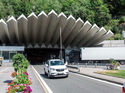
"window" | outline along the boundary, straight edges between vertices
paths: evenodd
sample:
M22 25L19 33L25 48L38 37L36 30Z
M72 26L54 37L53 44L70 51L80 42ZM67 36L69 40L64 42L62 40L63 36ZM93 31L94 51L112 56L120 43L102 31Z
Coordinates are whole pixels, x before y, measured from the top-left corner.
M3 56L5 60L9 59L9 51L3 51L2 56Z
M50 61L50 65L53 66L60 65L64 65L62 61Z
M0 51L0 57L2 57L2 51Z
M15 52L10 52L10 60L12 60L13 56L17 53Z

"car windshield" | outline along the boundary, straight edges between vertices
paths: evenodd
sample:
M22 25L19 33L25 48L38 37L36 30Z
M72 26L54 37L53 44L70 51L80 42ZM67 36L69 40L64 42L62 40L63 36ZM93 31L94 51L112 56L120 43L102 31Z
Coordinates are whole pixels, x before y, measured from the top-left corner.
M61 61L50 61L50 65L53 66L59 65L63 65L65 64Z

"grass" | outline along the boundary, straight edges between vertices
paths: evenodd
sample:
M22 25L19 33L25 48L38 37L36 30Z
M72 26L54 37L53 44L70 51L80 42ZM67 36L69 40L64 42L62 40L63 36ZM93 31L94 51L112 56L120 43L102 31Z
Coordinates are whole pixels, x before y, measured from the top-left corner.
M116 77L123 78L125 79L125 70L109 70L105 71L99 72L96 73L108 75Z

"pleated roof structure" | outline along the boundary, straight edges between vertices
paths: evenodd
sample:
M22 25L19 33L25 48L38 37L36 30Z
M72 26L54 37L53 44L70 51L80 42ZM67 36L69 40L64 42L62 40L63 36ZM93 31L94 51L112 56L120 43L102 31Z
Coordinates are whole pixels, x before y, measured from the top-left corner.
M17 45L22 45L29 48L59 48L60 38L60 29L61 27L61 32L63 48L78 48L82 47L93 46L98 44L114 35L110 30L108 31L106 31L104 27L99 28L96 24L92 25L89 21L84 22L84 21L80 19L81 18L76 19L71 15L68 17L67 18L63 12L58 15L53 9L48 15L43 11L38 15L38 16L34 14L36 13L32 13L27 17L26 18L23 14L17 19L16 20L13 16L11 17L6 21L5 22L2 18L0 21L0 38L1 44L10 45L14 45L19 46Z

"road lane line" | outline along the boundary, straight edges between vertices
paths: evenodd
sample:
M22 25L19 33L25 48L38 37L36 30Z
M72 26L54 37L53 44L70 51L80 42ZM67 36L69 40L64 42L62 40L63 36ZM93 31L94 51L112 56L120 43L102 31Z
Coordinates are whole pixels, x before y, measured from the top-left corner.
M116 86L120 87L124 87L121 85L110 82L98 79L87 76L86 76L80 74L69 72L78 76L80 76L86 78L87 78L101 82L105 83Z
M0 70L0 74L1 73L9 68L5 68L5 69Z
M52 91L46 83L39 74L35 69L33 66L31 66L34 71L36 76L43 88L45 92L46 93L54 93Z

